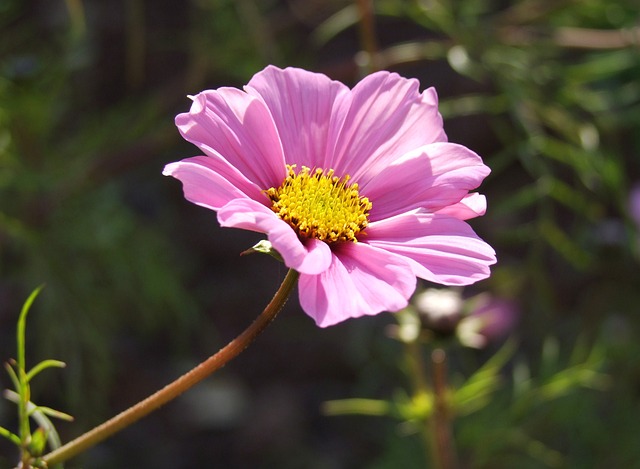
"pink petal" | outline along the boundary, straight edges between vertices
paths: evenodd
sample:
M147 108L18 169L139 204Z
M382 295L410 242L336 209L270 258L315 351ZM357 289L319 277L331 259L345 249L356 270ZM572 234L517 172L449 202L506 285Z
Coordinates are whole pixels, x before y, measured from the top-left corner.
M386 218L418 208L433 212L458 202L465 197L470 189L475 189L490 172L489 168L483 164L482 160L477 154L463 146L446 142L426 145L407 154L385 167L365 185L360 185L362 195L366 196L374 203L369 217L374 221Z
M236 168L249 179L264 189L279 185L286 176L286 171L282 149L274 122L268 110L262 101L239 90L232 88L222 88L201 92L193 98L193 103L188 113L179 114L176 118L176 125L185 139L193 143L209 156L215 158L223 158Z
M163 174L177 178L182 182L185 198L193 203L213 210L217 210L232 200L238 198L252 198L257 200L269 201L258 186L247 179L236 169L224 160L211 158L206 156L199 156L166 165Z
M335 169L337 174L341 176L348 174L361 185L366 184L380 169L412 150L434 142L446 141L446 136L443 130L442 118L438 111L436 91L431 88L419 94L419 81L412 79L405 79L394 73L384 72L377 72L366 77L355 86L350 94L344 94L338 97L338 120L332 124L331 138L334 142L334 152L327 162L327 166Z
M495 252L489 245L479 238L466 222L453 218L440 215L421 212L414 212L371 223L367 228L366 242L371 245L404 256L409 260L416 276L434 282L447 285L467 285L486 278L490 275L489 266L496 262Z
M248 199L237 199L230 202L218 211L218 220L221 226L239 228L267 234L269 240L282 257L286 266L294 269L303 274L316 275L328 269L332 258L331 251L327 243L314 239L306 240L303 245L293 229L268 208L258 202Z
M440 215L444 215L463 220L474 218L485 214L487 206L485 196L477 193L470 193L458 203L444 208L436 212Z
M349 243L335 248L332 264L328 269L319 275L301 275L299 281L299 295L300 303L304 311L315 320L318 326L326 327L348 319L368 315L374 315L383 311L397 311L405 307L416 286L416 279L409 265L400 257L361 243Z
M248 93L259 97L264 100L271 113L279 134L287 163L328 169L325 165L325 156L327 152L328 134L332 119L337 119L334 107L336 97L350 90L340 82L330 80L327 76L295 68L287 68L283 70L273 66L269 66L254 76L245 88Z
M481 325L479 333L489 339L500 339L508 335L514 328L518 321L520 315L520 311L516 302L510 299L491 296L492 295L486 293L475 296L471 303L473 307L469 317L479 319Z

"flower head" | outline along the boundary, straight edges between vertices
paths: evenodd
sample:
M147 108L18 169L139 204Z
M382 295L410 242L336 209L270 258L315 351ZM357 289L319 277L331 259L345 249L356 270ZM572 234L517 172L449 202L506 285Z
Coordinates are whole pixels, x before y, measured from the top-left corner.
M176 124L183 137L197 146L204 154L167 165L163 173L181 180L187 200L216 211L220 225L265 233L288 267L299 271L299 296L302 309L323 328L353 317L403 309L414 291L417 277L448 285L466 285L490 276L489 266L495 262L494 250L477 236L464 220L484 214L487 205L483 196L472 192L490 172L477 154L462 146L447 142L433 87L419 93L417 80L403 78L394 73L380 72L367 76L352 89L323 75L294 68L280 69L270 65L252 78L244 90L229 88L204 91L195 96L190 111L176 116Z
M424 327L441 336L446 336L454 334L462 317L465 302L462 297L462 293L461 289L454 288L440 289L430 288L421 292L415 296L413 301L422 323Z
M470 299L471 309L468 315L464 317L458 326L457 334L461 342L468 346L476 348L483 348L489 343L502 339L509 335L517 325L521 311L515 301L505 298L497 297L487 293L482 293Z

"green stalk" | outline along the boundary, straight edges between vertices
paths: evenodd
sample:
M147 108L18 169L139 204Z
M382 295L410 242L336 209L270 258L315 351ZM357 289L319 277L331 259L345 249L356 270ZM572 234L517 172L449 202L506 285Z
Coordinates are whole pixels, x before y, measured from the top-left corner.
M16 369L17 385L16 390L19 396L18 408L19 430L19 435L21 442L21 452L22 466L28 469L30 466L28 460L31 458L27 447L31 439L31 435L28 408L31 397L29 384L26 371L26 347L25 343L26 331L26 320L30 308L44 286L40 286L32 292L25 302L20 313L17 325L16 335L17 349L17 358Z
M378 54L378 47L376 37L374 19L374 8L372 0L357 0L356 2L360 17L359 27L360 33L360 43L363 50L366 53L368 61L366 67L366 73L372 73L380 69Z

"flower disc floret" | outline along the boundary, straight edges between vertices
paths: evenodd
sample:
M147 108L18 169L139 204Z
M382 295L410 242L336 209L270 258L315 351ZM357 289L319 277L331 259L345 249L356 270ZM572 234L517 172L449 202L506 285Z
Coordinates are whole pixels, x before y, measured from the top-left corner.
M281 219L285 221L303 238L314 238L329 243L344 241L357 242L357 237L368 224L368 215L372 205L368 198L360 196L357 183L349 184L350 176L346 175L341 178L334 176L334 170L312 169L303 165L299 172L295 172L296 165L287 165L288 174L283 183L277 188L269 188L266 193L272 203L271 208Z

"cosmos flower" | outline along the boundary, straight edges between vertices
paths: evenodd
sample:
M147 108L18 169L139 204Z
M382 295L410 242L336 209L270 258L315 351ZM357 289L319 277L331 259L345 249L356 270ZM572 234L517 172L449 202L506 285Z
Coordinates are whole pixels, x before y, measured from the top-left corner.
M472 192L490 172L477 154L463 146L447 142L437 104L437 94L432 87L420 94L418 81L387 72L378 72L364 78L352 89L324 75L294 68L280 69L270 65L252 78L243 90L227 87L204 91L193 97L190 112L177 115L176 124L183 137L198 147L204 154L167 165L163 173L181 180L187 200L216 211L220 225L264 233L287 266L300 272L298 291L301 308L323 328L350 318L404 309L416 286L416 277L447 285L466 285L488 277L496 256L492 248L478 237L464 220L484 214L486 207L485 197Z
M520 310L516 302L510 299L494 296L488 293L482 293L469 299L468 302L471 307L467 315L458 323L457 332L459 340L465 345L476 348L482 348L493 342L499 341L505 338L516 328L520 315Z

